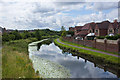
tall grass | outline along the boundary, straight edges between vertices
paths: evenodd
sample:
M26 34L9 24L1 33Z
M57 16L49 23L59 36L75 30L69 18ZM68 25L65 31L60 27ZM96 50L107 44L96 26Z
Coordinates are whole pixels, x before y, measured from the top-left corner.
M17 40L9 42L7 42L3 44L2 55L2 78L36 78L38 77L35 72L32 66L32 63L30 59L29 60L28 51L28 44L33 41L36 41L36 39L35 39L29 38L31 39L24 39L26 40L20 39L22 40Z

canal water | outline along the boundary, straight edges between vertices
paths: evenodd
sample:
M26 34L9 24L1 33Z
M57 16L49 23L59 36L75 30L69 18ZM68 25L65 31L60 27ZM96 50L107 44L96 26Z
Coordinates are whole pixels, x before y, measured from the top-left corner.
M35 45L33 46L29 46L29 56L32 61L34 69L36 70L34 71L39 71L40 76L42 76L44 78L69 78L67 77L72 78L116 78L118 77L114 74L108 71L104 71L104 69L96 67L95 67L94 63L91 62L79 57L79 58L76 56L72 56L72 54L68 52L65 52L57 46L52 42L52 43L46 45L46 44Z

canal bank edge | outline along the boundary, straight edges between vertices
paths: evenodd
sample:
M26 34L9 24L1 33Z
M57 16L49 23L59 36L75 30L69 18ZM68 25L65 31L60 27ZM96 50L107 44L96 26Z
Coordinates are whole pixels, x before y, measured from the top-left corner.
M84 55L93 58L94 60L99 60L100 61L101 60L102 63L105 63L105 64L108 63L108 64L111 64L111 67L114 67L115 69L120 70L120 62L119 62L119 58L114 56L110 56L110 55L102 54L102 53L97 53L98 52L88 51L88 50L80 49L80 48L76 48L76 47L69 46L67 42L66 43L65 42L61 40L61 38L57 39L54 40L54 42L57 45L62 48L65 49L66 51L71 51L75 53L71 53L77 55L78 56ZM57 41L59 40L60 42ZM61 42L61 43L60 43ZM63 43L63 44L62 44Z

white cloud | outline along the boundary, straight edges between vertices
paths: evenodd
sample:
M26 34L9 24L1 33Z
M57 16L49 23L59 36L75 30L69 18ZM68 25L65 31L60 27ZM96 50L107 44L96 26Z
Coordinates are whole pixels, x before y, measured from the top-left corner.
M118 19L118 9L113 9L111 12L106 15L107 19L111 21L114 19Z
M86 2L84 1L89 2L118 2L120 0L4 0L4 2Z
M96 3L95 2L93 6L93 3L69 3L65 3L47 2L43 2L39 3L33 2L32 3L26 2L1 2L0 5L0 25L10 29L31 29L38 28L42 29L45 28L49 28L55 30L60 30L61 25L62 26L65 26L68 30L68 27L78 25L82 25L88 22L97 21L101 21L107 19L112 20L117 17L116 12L117 14L117 10L115 4L111 3L106 7L104 3L104 7L100 2L100 4ZM75 17L68 15L71 13L63 13L66 11L79 10L79 11L85 7L86 5L86 9L90 9L88 10L94 9L94 12L86 15L82 15L80 14L79 16ZM102 11L107 9L114 9L111 12L107 14ZM100 6L102 7L100 10ZM95 13L98 12L100 13Z
M93 2L95 3L91 3L87 5L86 9L89 9L99 11L111 9L118 8L118 2Z

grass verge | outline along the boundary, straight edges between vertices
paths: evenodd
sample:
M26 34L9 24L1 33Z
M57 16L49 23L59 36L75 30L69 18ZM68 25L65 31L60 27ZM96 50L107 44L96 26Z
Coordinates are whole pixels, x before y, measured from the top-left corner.
M109 62L109 63L112 63L116 65L120 65L120 63L119 63L119 58L118 57L110 56L110 55L106 55L107 54L97 53L98 52L88 51L89 50L79 49L79 48L77 48L67 45L66 44L69 44L69 42L62 41L61 38L59 38L62 43L65 43L65 44L62 44L58 42L57 39L54 40L55 44L59 45L59 46L64 47L65 49L68 49L68 50L70 49L79 52L80 54L77 55L85 54L90 56L96 57L96 58L101 58L104 62ZM70 43L71 45L74 45L74 44ZM76 45L75 46L76 46ZM81 47L81 46L80 46Z
M59 39L62 41L64 41L64 43L74 45L75 46L87 48L100 51L112 54L117 55L119 55L120 56L120 54L119 54L116 52L111 52L98 49L86 46L74 43L67 41L66 41L61 38Z
M24 39L12 41L4 43L3 42L2 55L2 78L39 78L39 77L35 72L33 68L31 60L29 59L28 50L28 45L31 41L32 42L37 40L34 38L30 38L28 39Z

